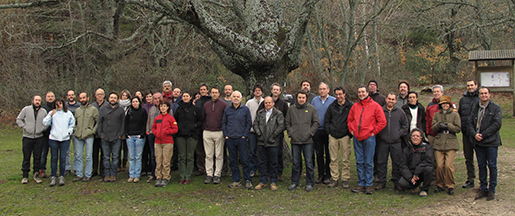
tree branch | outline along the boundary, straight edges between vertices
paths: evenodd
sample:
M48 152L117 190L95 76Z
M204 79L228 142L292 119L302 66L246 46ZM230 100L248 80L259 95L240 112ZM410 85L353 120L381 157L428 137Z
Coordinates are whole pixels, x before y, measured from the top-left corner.
M46 5L49 6L59 4L59 1L53 0L44 0L40 1L37 1L29 3L22 3L10 4L0 5L0 9L9 9L20 8L24 8L37 7Z

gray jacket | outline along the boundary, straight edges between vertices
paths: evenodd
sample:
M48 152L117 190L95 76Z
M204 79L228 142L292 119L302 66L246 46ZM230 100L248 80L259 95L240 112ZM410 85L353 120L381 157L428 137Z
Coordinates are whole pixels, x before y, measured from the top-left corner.
M293 106L289 108L285 120L285 124L288 134L291 138L291 144L309 144L313 143L312 137L313 137L317 130L319 125L318 113L315 107L306 102L302 106L297 103Z
M124 129L125 113L124 109L117 104L115 107L109 105L104 107L99 111L99 115L97 123L97 132L99 137L109 142L113 142L115 141L124 135Z
M34 108L32 104L23 108L17 117L16 122L19 127L23 129L23 137L32 138L32 139L39 138L43 136L43 132L49 127L43 125L43 118L47 115L47 111L40 107L37 116L34 115Z
M255 132L258 137L258 145L266 147L278 147L283 142L279 138L281 133L283 133L285 128L284 123L284 117L281 111L280 111L274 107L268 121L266 119L266 109L259 110L253 124L253 128Z

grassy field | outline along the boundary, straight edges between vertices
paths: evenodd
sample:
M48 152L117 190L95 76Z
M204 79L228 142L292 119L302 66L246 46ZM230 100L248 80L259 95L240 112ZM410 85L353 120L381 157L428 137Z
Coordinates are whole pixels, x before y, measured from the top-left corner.
M309 193L302 190L288 191L286 187L290 184L291 166L285 168L285 181L278 184L279 190L274 192L267 189L259 191L240 188L230 190L227 186L231 181L230 177L223 177L220 185L203 185L204 177L193 177L191 185L178 185L179 176L177 172L172 172L172 182L165 188L157 188L145 182L146 176L141 183L127 183L128 173L119 174L115 183L107 183L99 182L99 177L94 177L92 182L72 182L72 176L66 176L66 186L49 187L49 179L44 179L43 184L35 184L32 180L26 186L20 183L22 177L21 166L22 161L21 140L21 130L4 124L0 129L0 215L96 215L100 214L113 215L132 215L136 214L155 215L311 215L319 214L330 215L404 214L425 215L479 215L483 214L504 215L515 215L515 196L512 192L515 188L513 184L515 172L515 120L511 116L511 111L505 115L501 132L503 144L499 151L499 182L496 201L488 202L484 200L474 201L476 190L460 188L466 179L463 154L460 150L455 162L457 187L455 196L450 196L445 193L433 194L433 186L428 197L423 198L404 192L395 191L389 182L387 188L370 196L350 192L341 188L331 189L323 185L315 185L315 191ZM354 159L351 163L351 187L356 186L357 178ZM259 182L258 177L253 177L254 186ZM301 184L305 187L305 180L301 178Z

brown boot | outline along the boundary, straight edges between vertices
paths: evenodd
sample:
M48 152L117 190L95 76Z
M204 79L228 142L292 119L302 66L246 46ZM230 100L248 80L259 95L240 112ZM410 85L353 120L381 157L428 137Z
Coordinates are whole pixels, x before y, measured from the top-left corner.
M372 195L372 186L366 186L365 189L365 194L370 195Z
M338 186L338 180L335 180L331 179L329 185L328 186L329 188L333 188Z
M358 186L350 190L353 192L356 193L364 192L364 187L362 186Z

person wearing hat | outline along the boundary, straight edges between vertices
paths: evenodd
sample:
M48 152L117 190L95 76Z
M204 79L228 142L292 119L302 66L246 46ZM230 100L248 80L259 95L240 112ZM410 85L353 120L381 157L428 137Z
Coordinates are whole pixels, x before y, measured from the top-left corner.
M378 82L375 80L370 80L368 84L369 96L382 107L385 105L386 105L386 98L384 95L380 94L378 87Z
M435 193L442 192L446 188L449 195L453 195L455 186L454 171L454 163L456 152L459 148L459 143L455 134L461 132L461 122L459 114L453 111L452 106L452 101L450 96L442 96L438 105L440 111L435 113L432 121L432 125L431 129L436 133L436 137L432 146L434 150L436 165L436 188Z

